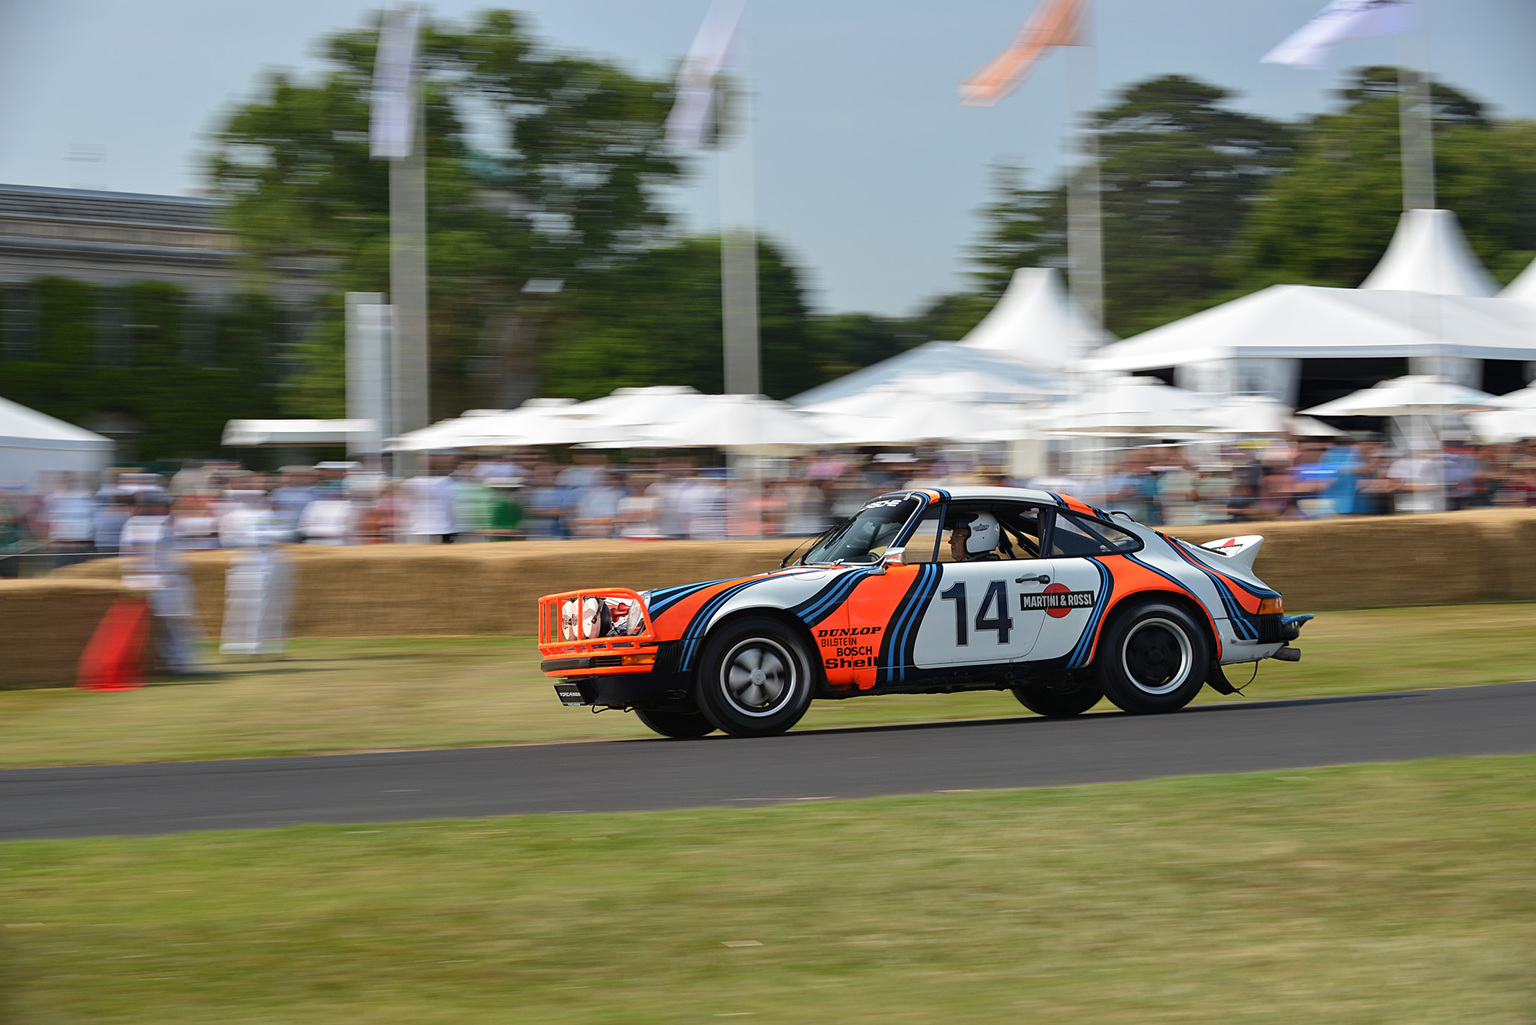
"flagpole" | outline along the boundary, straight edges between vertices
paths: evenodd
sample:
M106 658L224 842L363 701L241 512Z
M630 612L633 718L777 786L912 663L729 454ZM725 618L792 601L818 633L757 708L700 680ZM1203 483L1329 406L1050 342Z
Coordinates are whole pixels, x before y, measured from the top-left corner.
M418 84L416 91L415 141L407 155L390 159L390 287L394 316L390 335L393 430L395 436L426 426L429 421L428 294L426 228L426 194L424 108ZM418 454L396 451L393 468L396 477L412 476L420 470Z
M749 37L744 25L738 25L735 74L725 76L724 111L735 110L728 126L722 123L722 130L734 130L736 137L718 148L721 238L723 367L723 392L752 396L761 393L760 329L754 183L753 115ZM759 536L762 530L754 512L760 488L760 449L748 448L745 460L739 450L731 456L736 484L731 490L739 499L734 510L737 530ZM757 416L754 407L744 411L749 420Z
M1404 213L1418 209L1434 209L1436 205L1433 135L1433 115L1428 68L1428 45L1421 26L1398 35L1398 86L1403 204ZM1409 418L1409 446L1422 443L1422 453L1431 461L1430 477L1435 511L1445 511L1448 505L1443 438L1444 417L1426 414L1420 418ZM1428 299L1435 307L1428 354L1422 371L1440 378L1447 377L1440 344L1438 307L1440 300L1438 293ZM1423 321L1423 297L1410 294L1410 324ZM1414 437L1414 420L1421 420L1425 436L1420 440Z
M1097 347L1104 318L1101 197L1099 156L1094 107L1097 91L1097 63L1090 26L1091 4L1085 0L1078 44L1068 56L1068 102L1075 128L1076 149L1083 159L1081 166L1074 166L1069 156L1067 201L1068 209L1068 259L1070 293L1084 314L1089 336L1078 340L1073 369L1074 399L1081 398L1084 373L1081 364ZM1102 445L1082 438L1072 439L1073 473L1084 483L1095 468Z

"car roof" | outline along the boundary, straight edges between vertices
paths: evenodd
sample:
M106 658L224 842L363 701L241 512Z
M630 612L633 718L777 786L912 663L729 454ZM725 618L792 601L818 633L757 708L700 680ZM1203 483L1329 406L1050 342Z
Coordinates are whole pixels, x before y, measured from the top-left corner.
M944 488L951 500L1008 500L1056 506L1063 505L1060 497L1053 493L1034 489L988 486L960 486ZM912 488L908 491L937 490L922 488Z

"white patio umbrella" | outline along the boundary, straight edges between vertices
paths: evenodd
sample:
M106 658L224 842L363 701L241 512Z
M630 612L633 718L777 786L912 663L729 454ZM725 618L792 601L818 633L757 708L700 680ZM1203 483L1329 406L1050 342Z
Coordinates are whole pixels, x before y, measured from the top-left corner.
M1160 436L1207 431L1215 425L1213 402L1197 393L1167 385L1151 377L1118 376L1103 382L1087 395L1036 414L1033 419L1045 432L1070 435L1134 436Z
M1499 403L1496 397L1482 391L1454 383L1434 375L1410 375L1381 382L1371 387L1303 411L1308 416L1384 416L1389 417L1428 416L1498 408Z
M1536 407L1528 408L1513 408L1471 413L1466 416L1467 423L1478 440L1486 444L1500 444L1536 438Z
M1296 416L1291 407L1276 399L1265 396L1243 395L1229 397L1221 402L1214 411L1215 424L1210 433L1250 436L1261 436L1286 434L1305 437L1326 437L1341 436L1343 432L1310 417Z
M675 422L656 425L634 440L634 447L676 448L701 447L740 450L785 447L816 447L828 445L831 439L813 420L785 403L758 395L721 395L709 397L711 401Z
M464 438L473 433L475 419L500 415L510 411L494 409L479 409L467 411L459 417L449 418L390 439L385 444L385 451L425 452L450 450L464 447Z
M622 387L603 397L582 403L574 410L594 424L604 426L619 426L650 425L673 422L695 411L708 403L711 398L686 385L659 385L643 387Z
M458 448L489 448L578 444L592 439L591 425L578 412L579 404L571 398L532 398L513 410L474 419L466 425Z
M1491 404L1500 409L1523 409L1536 410L1536 381L1514 392L1494 397Z

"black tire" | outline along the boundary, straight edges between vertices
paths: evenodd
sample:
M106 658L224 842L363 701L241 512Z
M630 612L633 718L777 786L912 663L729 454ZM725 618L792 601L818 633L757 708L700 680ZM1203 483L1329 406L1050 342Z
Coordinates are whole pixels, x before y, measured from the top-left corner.
M1039 715L1050 718L1065 718L1079 715L1094 707L1105 695L1095 680L1075 679L1070 681L1025 683L1011 688L1013 694L1024 707Z
M702 737L714 731L717 727L700 712L696 710L668 709L643 709L635 708L635 713L638 719L653 731L666 737L678 739L689 739Z
M1157 600L1141 600L1119 610L1101 638L1095 663L1105 696L1122 710L1136 714L1170 712L1186 706L1201 689L1210 663L1210 646L1205 629L1186 611L1177 605Z
M696 685L696 697L702 714L724 733L741 737L778 735L790 729L807 711L813 694L812 664L801 637L788 625L765 616L733 620L708 635L701 654Z

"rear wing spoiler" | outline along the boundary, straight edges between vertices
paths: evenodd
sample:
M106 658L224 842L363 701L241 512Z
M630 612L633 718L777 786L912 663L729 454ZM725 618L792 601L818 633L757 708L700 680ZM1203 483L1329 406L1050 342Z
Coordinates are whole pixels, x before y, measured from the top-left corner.
M1266 539L1260 535L1245 535L1216 540L1200 544L1196 546L1203 551L1212 553L1241 567L1251 574L1253 570L1253 564Z

